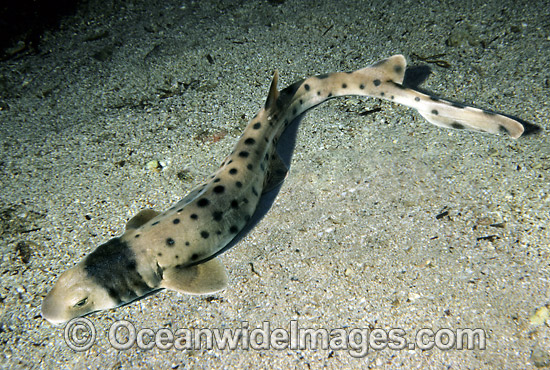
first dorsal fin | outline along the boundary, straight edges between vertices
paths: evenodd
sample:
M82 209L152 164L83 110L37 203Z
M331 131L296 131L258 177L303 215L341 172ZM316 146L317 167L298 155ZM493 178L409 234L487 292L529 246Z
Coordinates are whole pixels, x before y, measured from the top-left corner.
M268 96L265 103L265 110L269 110L275 107L279 94L277 87L278 81L278 72L279 71L275 70L273 76L269 91Z

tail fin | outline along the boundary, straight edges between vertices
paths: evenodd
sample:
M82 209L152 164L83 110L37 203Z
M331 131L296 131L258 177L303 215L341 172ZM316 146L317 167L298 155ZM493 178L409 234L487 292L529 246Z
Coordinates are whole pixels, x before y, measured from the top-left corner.
M417 110L428 122L441 127L459 129L467 129L497 134L502 133L509 134L512 138L516 139L521 136L524 131L523 125L518 121L501 114L493 112L433 98L415 91L411 90L417 98L414 103L409 105Z
M371 78L375 78L374 83L376 89L372 92L366 92L370 95L402 104L415 109L429 122L440 127L459 129L467 129L495 134L502 133L508 134L515 139L521 136L524 131L524 125L518 120L503 114L480 109L441 99L425 94L415 89L402 86L405 75L406 61L402 55L394 55L360 71L365 71L365 75L370 74Z

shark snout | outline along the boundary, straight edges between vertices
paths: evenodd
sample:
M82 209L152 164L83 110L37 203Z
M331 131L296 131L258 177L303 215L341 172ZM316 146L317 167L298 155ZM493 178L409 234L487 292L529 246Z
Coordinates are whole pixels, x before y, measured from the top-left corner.
M64 323L70 319L65 315L64 310L61 304L54 298L50 292L45 298L42 304L41 311L42 317L52 324L57 324Z

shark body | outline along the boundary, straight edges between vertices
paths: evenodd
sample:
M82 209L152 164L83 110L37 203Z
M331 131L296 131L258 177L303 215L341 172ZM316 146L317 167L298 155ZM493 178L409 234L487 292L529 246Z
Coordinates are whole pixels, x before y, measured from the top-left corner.
M277 194L288 171L294 141L288 142L287 136L293 137L303 113L328 99L348 95L371 96L402 104L415 109L430 122L441 127L507 134L516 139L524 132L523 121L499 114L438 99L402 85L406 67L405 57L396 55L368 67L349 73L337 73L315 76L297 82L278 92L277 87L278 75L275 71L265 105L249 123L230 155L226 157L217 171L167 211L160 213L150 210L142 211L128 222L125 233L100 246L76 265L62 274L42 303L42 316L51 323L61 323L82 315L123 305L159 289L165 288L188 294L200 294L216 292L227 286L227 275L225 269L216 256L236 244L266 213Z

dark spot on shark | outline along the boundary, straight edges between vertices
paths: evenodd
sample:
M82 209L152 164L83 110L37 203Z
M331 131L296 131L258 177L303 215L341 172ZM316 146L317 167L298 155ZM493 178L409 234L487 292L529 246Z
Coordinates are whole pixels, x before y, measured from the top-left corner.
M253 169L253 165L252 164L248 164L247 167L248 170L252 170Z
M167 246L170 247L174 246L175 242L172 238L167 238L166 241Z
M347 88L347 84L343 83L342 86L343 89L346 89Z
M439 114L438 110L434 109L430 112L434 115L438 115Z
M198 259L199 257L200 256L196 253L193 253L190 257L191 261L192 259L193 261Z
M193 214L190 215L190 218L194 220L197 220L198 219L198 215L193 213Z
M254 145L255 143L255 139L253 138L248 138L243 142L247 145Z
M414 101L415 100L417 102L421 101L420 100L420 98L419 97L415 97Z
M256 189L254 188L256 187L252 187L252 193L256 196L258 196L258 193Z
M317 91L317 95L320 96L321 95L321 91Z
M402 70L403 72L403 67L400 65L396 65L394 66L394 70L397 74L401 74Z
M176 218L173 220L173 224L179 224L180 223L180 219L178 218Z
M233 175L237 174L238 172L239 171L235 168L231 168L229 171L230 174Z
M237 209L239 208L239 204L237 200L232 200L230 204L232 208Z
M261 124L262 123L258 122L256 123L252 126L252 128L257 130L261 128Z
M156 222L152 223L152 226L154 226L158 224L159 224L160 221L154 221Z
M307 91L311 90L310 89L310 85L308 84L304 84L304 89Z
M191 244L187 241L183 244L185 244L185 246L189 246Z
M138 238L140 237L140 234L137 234L133 237Z
M330 92L327 96L327 98L331 98L332 96L332 92Z
M379 79L375 79L374 81L373 79L373 83L375 86L379 86L381 83L381 81Z
M303 105L303 99L299 99L299 104L302 105Z
M235 185L239 188L241 188L243 184L241 183L243 182L237 181Z
M200 232L200 234L203 239L207 239L209 237L209 233L208 232L203 230L203 231Z
M219 185L213 188L214 193L219 194L223 193L225 191L225 187L223 185Z
M234 225L232 225L229 230L230 232L230 233L234 234L238 232L238 227Z
M429 96L429 98L433 101L438 102L441 100L437 97L433 96Z
M381 92L380 95L381 96L385 96L385 92Z
M181 213L182 212L184 208L181 208L177 210L177 213Z
M158 257L162 257L162 253L158 252L157 255Z
M362 91L365 87L365 85L364 84L360 84L359 87Z
M213 217L215 221L221 221L223 217L223 213L219 211L215 211L214 213L213 211Z
M463 129L465 128L464 125L458 122L453 122L452 124L451 122L451 127L455 129Z
M210 203L210 201L206 198L202 198L198 200L197 205L200 207L205 207L209 205Z
M239 157L246 158L249 156L249 152L245 151L241 151L240 153L239 151Z
M213 183L217 183L221 180L218 178L217 178L213 181Z
M248 204L249 202L247 198L243 198L243 203Z
M509 130L504 126L503 125L499 125L499 132L507 134L509 134Z

